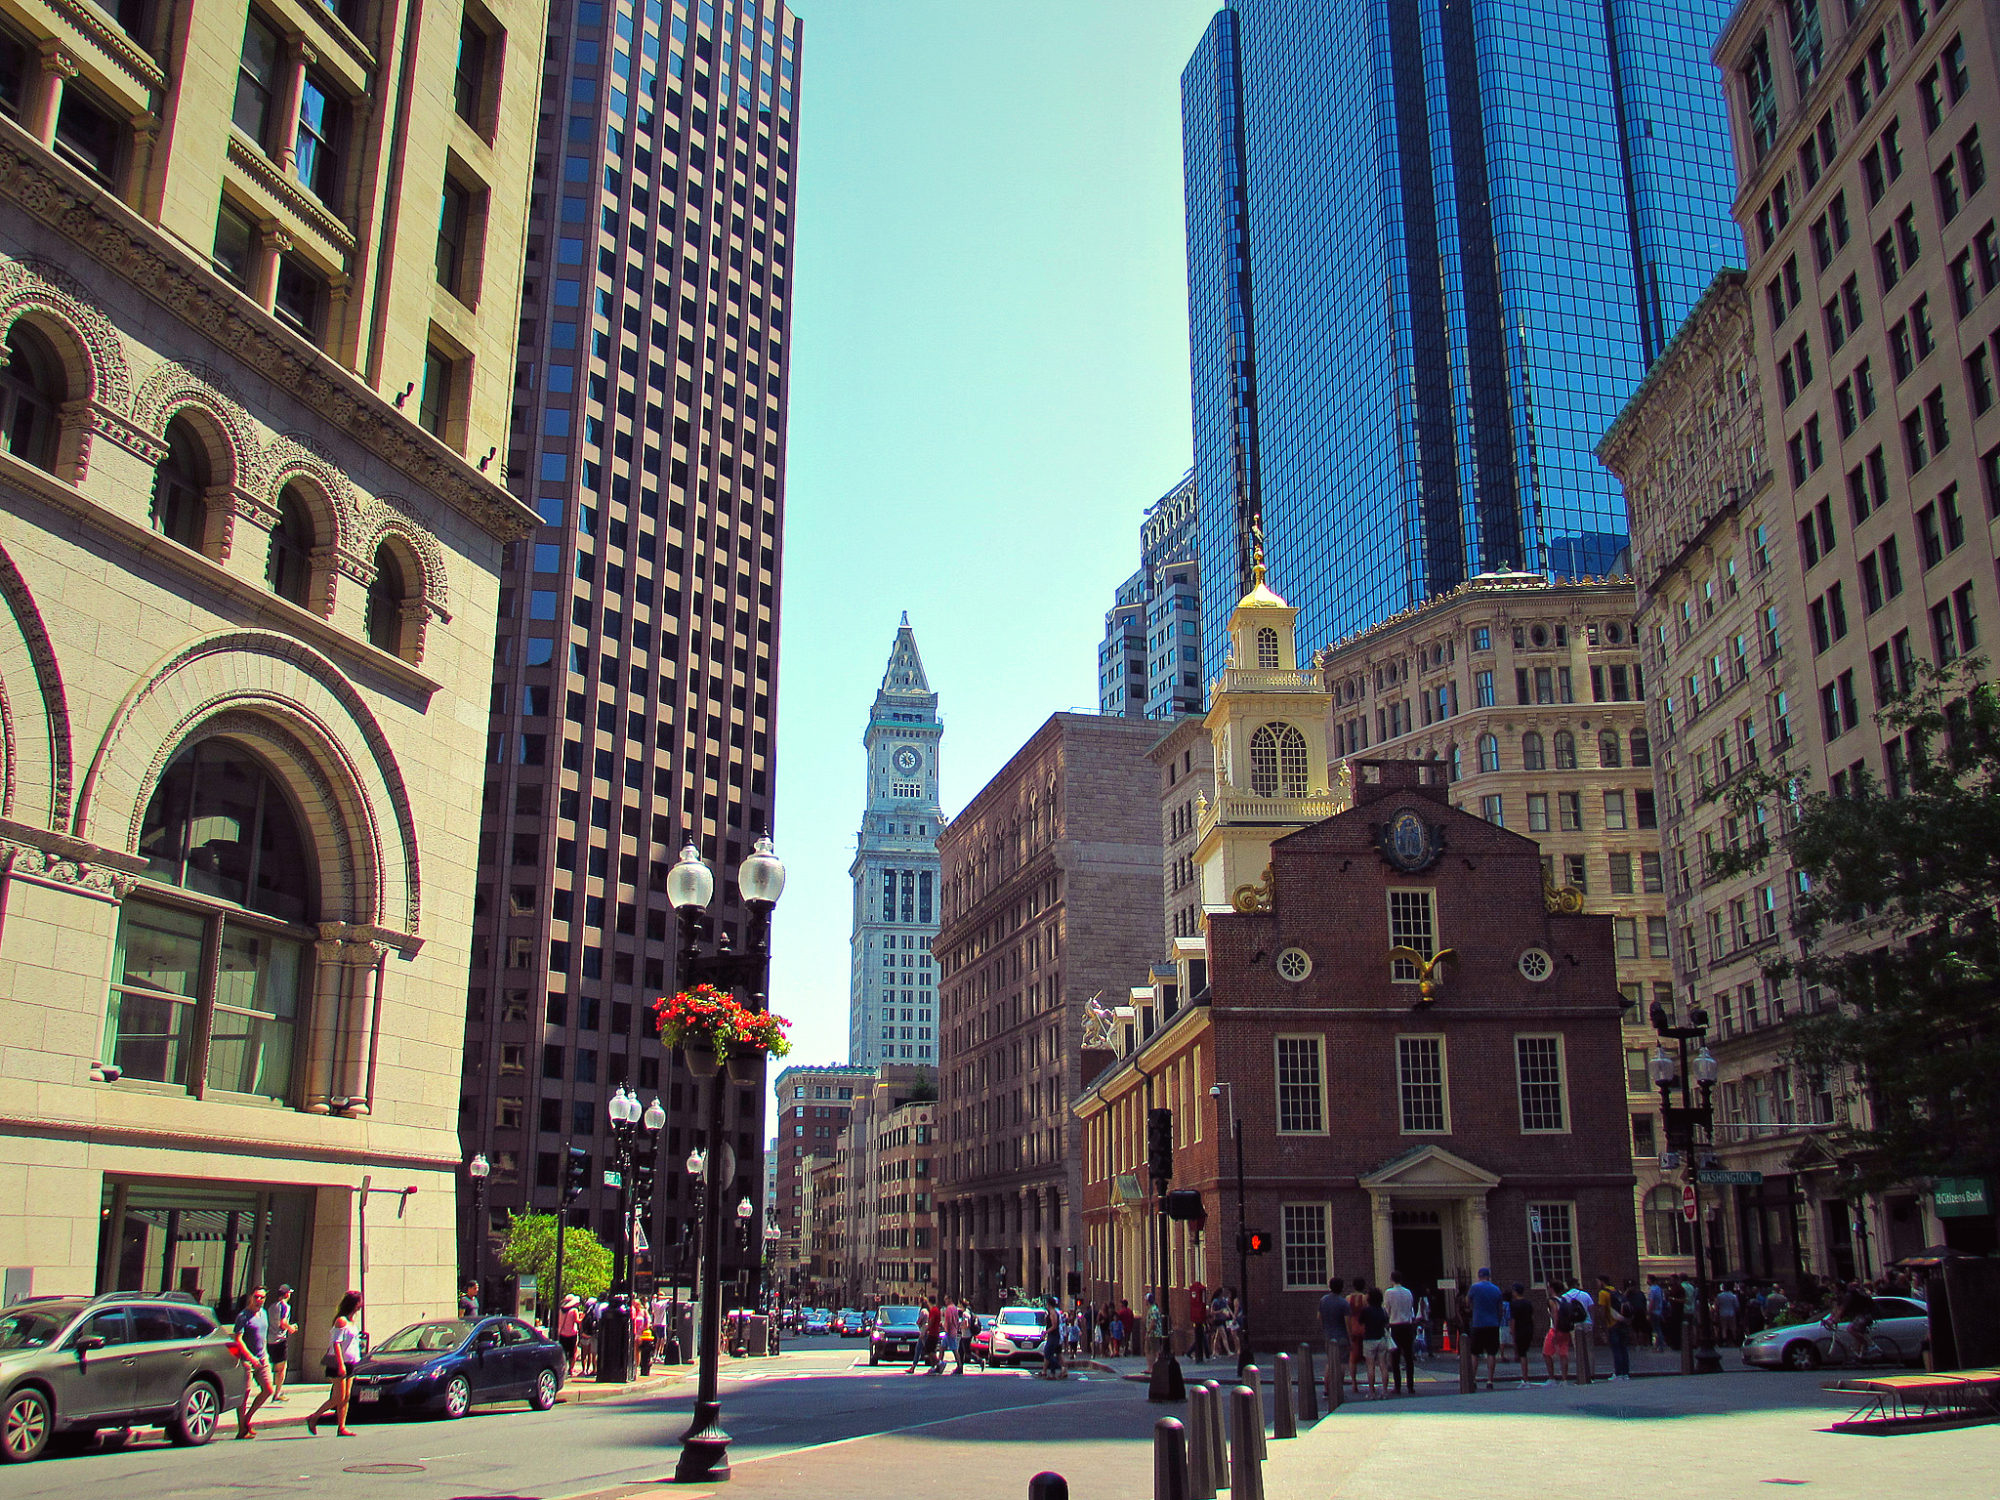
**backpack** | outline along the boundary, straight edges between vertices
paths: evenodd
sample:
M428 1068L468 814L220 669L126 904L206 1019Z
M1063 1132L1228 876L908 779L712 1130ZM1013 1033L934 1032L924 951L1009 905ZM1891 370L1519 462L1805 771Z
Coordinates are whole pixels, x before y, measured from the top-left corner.
M585 1312L581 1320L581 1331L586 1335L594 1336L597 1330L598 1322L598 1313L594 1303Z
M1565 1297L1558 1301L1556 1313L1556 1330L1565 1334L1571 1333L1580 1321L1579 1311L1573 1299Z

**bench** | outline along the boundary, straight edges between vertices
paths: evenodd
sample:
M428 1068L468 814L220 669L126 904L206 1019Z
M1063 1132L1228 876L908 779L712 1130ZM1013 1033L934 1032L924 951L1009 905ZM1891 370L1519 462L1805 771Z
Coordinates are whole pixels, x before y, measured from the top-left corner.
M1833 1424L1834 1431L1884 1431L1907 1427L1932 1427L2000 1420L2000 1366L1982 1369L1875 1377L1854 1377L1829 1382L1822 1388L1830 1392L1850 1394L1864 1398L1847 1420Z

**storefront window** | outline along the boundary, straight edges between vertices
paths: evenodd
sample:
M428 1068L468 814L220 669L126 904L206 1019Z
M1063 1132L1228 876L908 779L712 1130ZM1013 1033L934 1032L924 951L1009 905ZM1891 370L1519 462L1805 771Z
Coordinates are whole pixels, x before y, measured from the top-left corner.
M292 1190L267 1190L180 1180L107 1177L102 1188L97 1290L154 1293L177 1291L192 1297L227 1322L251 1287L287 1284L302 1290L309 1261L307 1234L311 1193Z

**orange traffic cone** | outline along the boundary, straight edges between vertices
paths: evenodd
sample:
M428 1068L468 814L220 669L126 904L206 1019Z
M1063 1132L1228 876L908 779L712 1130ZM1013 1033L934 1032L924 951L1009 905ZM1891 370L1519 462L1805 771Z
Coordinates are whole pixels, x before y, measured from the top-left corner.
M1447 1354L1453 1353L1455 1349L1451 1325L1447 1322L1441 1329L1441 1352Z

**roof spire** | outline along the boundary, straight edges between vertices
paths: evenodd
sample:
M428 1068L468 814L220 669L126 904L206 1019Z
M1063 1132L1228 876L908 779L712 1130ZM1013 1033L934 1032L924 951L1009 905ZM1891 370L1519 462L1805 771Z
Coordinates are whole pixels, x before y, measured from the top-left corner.
M1264 584L1266 576L1261 521L1260 517L1252 522L1251 531L1253 542L1253 589Z

